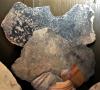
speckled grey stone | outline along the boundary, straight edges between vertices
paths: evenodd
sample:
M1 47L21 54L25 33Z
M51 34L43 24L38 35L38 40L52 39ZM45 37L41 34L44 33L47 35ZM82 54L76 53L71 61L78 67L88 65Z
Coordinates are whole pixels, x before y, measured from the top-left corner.
M85 79L88 80L88 78L94 74L94 67L95 65L94 54L90 48L89 48L84 45L74 46L76 45L67 42L66 39L62 38L61 36L56 34L56 33L49 29L45 28L44 29L38 30L33 32L33 35L26 44L25 44L20 57L18 58L12 66L12 70L14 71L17 76L24 80L26 80L30 82L35 79L42 74L47 72L51 72L56 75L59 76L60 76L60 74L63 69L69 69L73 66L72 65L76 64L83 73L85 75Z
M48 27L52 29L58 34L65 38L66 39L70 42L73 42L77 44L77 45L82 44L87 45L85 44L89 44L95 41L95 35L93 29L93 11L88 5L84 5L78 4L73 7L72 8L72 9L64 14L65 15L59 16L53 16L50 10L49 6L39 7L34 8L28 7L24 4L20 2L18 2L14 4L12 8L7 15L3 21L1 25L4 30L6 36L10 42L19 46L23 46L32 35L33 31L41 28Z

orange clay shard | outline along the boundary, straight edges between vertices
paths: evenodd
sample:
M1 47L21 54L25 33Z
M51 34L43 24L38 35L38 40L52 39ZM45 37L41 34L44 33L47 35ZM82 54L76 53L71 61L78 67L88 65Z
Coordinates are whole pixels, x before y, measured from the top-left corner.
M69 80L68 80L64 82L58 82L54 85L49 88L49 90L75 90L75 88L73 86L72 82Z

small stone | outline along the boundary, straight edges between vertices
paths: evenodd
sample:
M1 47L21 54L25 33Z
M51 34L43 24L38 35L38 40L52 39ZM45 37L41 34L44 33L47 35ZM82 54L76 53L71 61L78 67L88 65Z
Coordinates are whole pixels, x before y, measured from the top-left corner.
M33 31L46 27L48 27L50 28L58 34L70 42L72 42L76 43L76 45L82 44L86 45L94 42L95 40L95 34L93 28L93 21L94 13L90 6L83 4L85 5L78 4L73 7L72 8L71 10L67 12L63 15L58 17L52 15L51 11L49 6L40 7L36 7L34 8L28 7L24 4L20 2L18 2L14 4L12 8L7 15L3 21L1 25L4 31L7 38L10 42L19 46L24 46L24 45L29 39L32 35Z
M95 84L88 90L100 90L100 82L99 82Z
M32 86L37 90L48 90L50 86L54 84L59 81L59 82L63 80L59 78L61 77L58 77L50 72L46 72L48 73L44 73L34 80L32 82Z
M68 80L64 82L55 82L57 83L53 85L48 89L51 90L76 90L73 85L71 81L69 80Z
M3 63L0 62L0 90L23 90L21 88L12 74Z
M12 70L14 71L17 76L24 80L31 82L39 76L45 72L51 72L59 77L60 77L61 73L62 70L67 69L70 71L71 67L75 64L79 69L82 73L82 74L85 78L84 82L88 80L94 73L95 63L94 54L91 49L83 45L76 46L72 43L67 42L67 40L63 38L59 35L58 35L50 29L46 28L42 28L44 29L38 30L33 32L33 35L25 45L21 53L21 55L15 62L12 66ZM77 75L81 75L80 73ZM77 78L73 79L76 80L76 79Z

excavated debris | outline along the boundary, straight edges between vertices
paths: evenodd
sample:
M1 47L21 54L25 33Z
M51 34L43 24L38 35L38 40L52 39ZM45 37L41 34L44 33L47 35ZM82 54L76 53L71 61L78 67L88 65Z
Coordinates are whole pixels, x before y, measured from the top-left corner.
M24 4L20 2L16 2L3 21L1 25L4 31L6 38L12 43L19 46L23 47L20 57L16 60L12 66L12 69L17 76L23 80L25 80L31 83L33 87L34 87L38 90L48 90L50 86L51 87L53 87L51 89L56 87L56 82L62 82L59 84L66 83L66 82L67 81L63 82L66 78L70 80L73 84L79 86L83 84L86 81L94 74L95 60L94 54L92 50L85 45L87 45L92 43L96 40L95 35L93 28L93 23L94 13L92 9L87 5L85 4L83 5L79 4L75 5L72 9L61 16L53 16L50 10L49 6L37 7L33 8L29 7ZM68 71L69 72L61 73L64 71ZM74 68L70 68L73 67L74 65Z

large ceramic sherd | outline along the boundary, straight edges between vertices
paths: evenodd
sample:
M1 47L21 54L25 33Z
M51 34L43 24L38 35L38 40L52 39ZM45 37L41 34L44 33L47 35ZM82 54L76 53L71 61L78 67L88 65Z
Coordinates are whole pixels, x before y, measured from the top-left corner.
M20 2L18 2L14 4L12 8L7 15L3 21L1 25L4 30L5 34L7 38L10 42L19 46L23 46L29 39L32 35L33 31L34 31L41 28L48 27L54 30L55 32L63 37L70 42L73 42L77 44L77 45L82 44L86 45L91 43L94 42L95 38L95 34L93 30L93 19L94 15L93 11L88 5L84 5L78 4L73 7L72 8L72 9L64 14L65 15L59 16L53 16L50 10L49 6L39 7L34 8L28 7L24 4Z
M14 71L17 76L24 80L26 80L33 83L32 84L32 85L38 88L43 88L43 89L44 90L48 90L44 88L48 88L49 86L50 85L56 81L60 80L60 81L62 80L60 76L62 71L67 69L70 71L72 66L76 65L78 67L78 71L81 71L81 74L80 74L79 73L79 79L78 77L77 81L80 80L80 75L83 77L84 77L84 82L89 79L89 77L93 75L94 73L95 60L94 59L94 54L91 49L83 45L81 45L75 46L74 44L67 42L67 40L62 37L61 36L56 34L55 32L50 29L46 28L42 28L44 29L38 30L33 32L33 35L25 45L21 53L21 55L15 62L12 66L12 70ZM77 74L73 72L77 72L74 70L74 71L72 70L72 73ZM75 77L73 81L76 79ZM70 77L73 75L69 74L71 75ZM36 89L39 90L41 89ZM61 79L58 79L59 78Z

